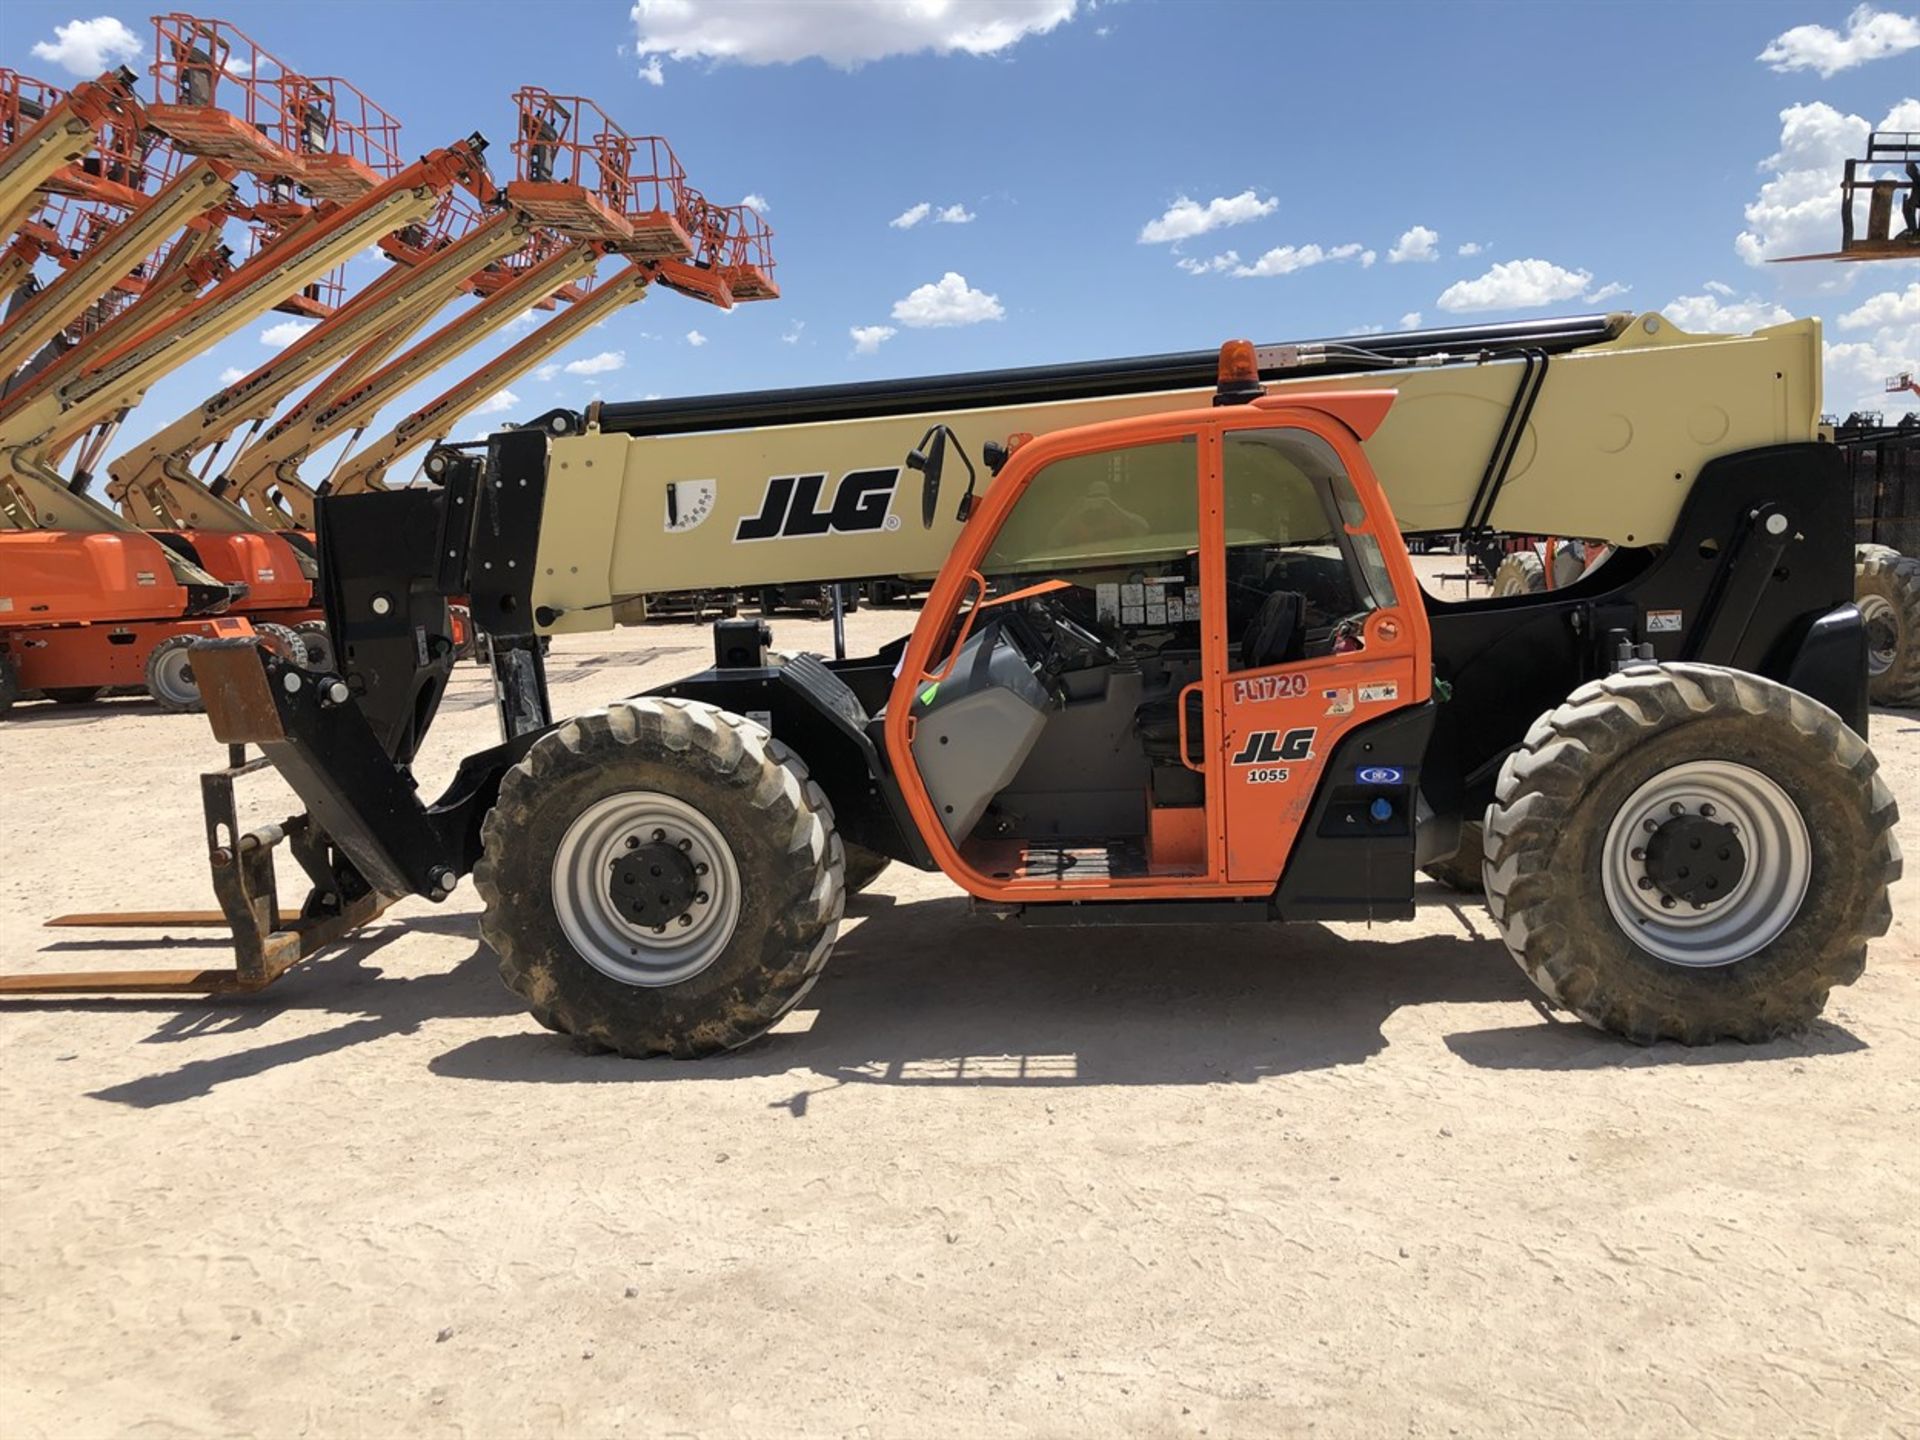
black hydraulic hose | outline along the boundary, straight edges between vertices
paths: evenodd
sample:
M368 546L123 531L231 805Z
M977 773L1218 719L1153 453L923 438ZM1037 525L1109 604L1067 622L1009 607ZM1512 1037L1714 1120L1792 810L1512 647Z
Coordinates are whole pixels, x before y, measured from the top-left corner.
M1209 350L844 385L756 391L653 401L601 403L597 415L600 432L638 436L678 434L1039 403L1211 387L1217 379L1218 351ZM1316 361L1261 372L1264 379L1311 374L1342 374L1439 354L1475 355L1525 349L1555 355L1603 341L1618 333L1620 316L1596 315L1297 342L1299 347L1322 346L1334 351Z

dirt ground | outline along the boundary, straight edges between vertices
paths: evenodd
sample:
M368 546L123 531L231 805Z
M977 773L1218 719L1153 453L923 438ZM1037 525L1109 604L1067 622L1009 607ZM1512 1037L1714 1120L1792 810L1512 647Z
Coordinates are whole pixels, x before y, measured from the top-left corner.
M0 1006L0 1413L8 1439L110 1435L1352 1435L1920 1435L1920 863L1895 895L1896 927L1810 1035L1763 1047L1633 1049L1541 1012L1479 909L1432 888L1416 921L1367 927L1171 929L1065 936L976 917L945 881L896 868L854 902L826 977L776 1035L726 1060L635 1063L581 1054L525 1017L478 943L471 883L441 907L410 902L362 938L248 1001L17 1002ZM195 775L221 760L203 721L120 700L67 711L23 707L0 730L0 965L17 970L217 963L219 944L184 930L155 947L104 931L42 931L39 919L62 911L209 905ZM556 707L579 710L703 663L705 630L662 625L561 642L552 661ZM483 671L464 666L434 740L429 786L495 733ZM1879 712L1871 738L1906 811L1901 842L1920 857L1920 716ZM777 624L783 647L826 648L826 625L797 617ZM245 791L261 820L291 808L270 775ZM856 616L856 641L905 628L897 610Z

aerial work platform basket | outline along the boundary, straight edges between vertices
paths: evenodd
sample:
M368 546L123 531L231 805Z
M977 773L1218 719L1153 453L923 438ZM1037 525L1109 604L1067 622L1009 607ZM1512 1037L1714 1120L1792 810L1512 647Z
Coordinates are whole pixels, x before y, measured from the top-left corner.
M351 202L400 170L398 121L349 83L336 77L311 78L293 70L227 22L175 13L156 17L155 102L147 107L147 121L191 154L224 160L259 177L296 184L318 198Z
M516 177L506 188L506 200L531 218L575 238L596 241L635 258L676 259L691 255L693 243L681 215L685 173L664 139L630 136L589 98L557 95L531 85L514 94L520 115L515 143Z

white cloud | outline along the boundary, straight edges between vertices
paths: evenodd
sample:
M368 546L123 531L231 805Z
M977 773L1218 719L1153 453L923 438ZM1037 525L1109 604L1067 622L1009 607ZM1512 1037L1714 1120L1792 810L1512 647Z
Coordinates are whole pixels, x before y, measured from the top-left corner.
M704 346L708 343L708 338L703 333L696 329L690 329L685 336L685 340L691 347L698 348Z
M1822 102L1791 106L1781 112L1780 147L1759 166L1771 175L1744 211L1748 227L1735 239L1735 251L1751 266L1794 254L1829 252L1839 247L1839 185L1846 160L1863 154L1869 129L1920 130L1920 100L1909 98L1898 103L1877 127L1863 117L1842 112Z
M1421 325L1423 317L1421 311L1412 311L1402 315L1399 322L1401 328L1409 330L1418 329Z
M1435 302L1440 309L1451 313L1536 307L1570 299L1582 294L1592 282L1591 272L1569 270L1542 259L1532 258L1497 263L1475 280L1457 282L1447 288Z
M922 53L990 55L1004 51L1030 35L1046 34L1075 16L1080 0L970 0L964 5L937 0L837 0L831 4L760 4L729 0L637 0L630 11L636 34L635 52L657 73L660 58L768 65L818 58L845 70L892 56Z
M34 43L32 53L38 58L55 63L73 75L92 79L114 66L130 60L144 50L142 43L124 23L115 17L104 16L55 25L55 40Z
M1920 282L1911 283L1903 290L1889 290L1873 296L1838 318L1838 327L1849 332L1872 332L1855 339L1825 345L1825 408L1842 415L1854 410L1878 411L1892 419L1920 410L1920 399L1911 392L1887 393L1884 388L1887 377L1915 370L1920 359Z
M1204 260L1193 257L1181 257L1175 260L1176 267L1194 276L1229 270L1239 263L1240 257L1237 251L1231 249Z
M567 363L561 369L568 375L591 376L619 370L625 365L625 351L603 351L595 355Z
M1383 333L1386 328L1381 324L1364 324L1350 327L1346 334L1354 336L1368 336Z
M1723 297L1732 297L1735 293L1733 287L1717 280L1708 280L1703 287L1708 291Z
M890 227L904 229L912 228L927 218L933 207L927 202L919 202L888 222Z
M1458 257L1467 258L1479 255L1484 248L1479 242L1467 242L1458 246L1455 253Z
M1875 10L1863 3L1849 13L1845 35L1818 24L1795 26L1776 37L1757 58L1783 74L1812 68L1825 79L1853 67L1920 47L1920 18Z
M934 217L936 223L955 224L971 223L976 217L973 213L966 210L963 204L956 203L939 209Z
M525 328L536 324L542 319L540 312L533 308L527 308L518 313L510 323L510 328Z
M771 212L768 201L762 196L756 192L747 194L740 200L739 204L754 211L763 216Z
M1440 237L1437 231L1423 225L1415 225L1404 232L1388 251L1387 258L1389 264L1434 262L1439 258L1437 243Z
M283 349L295 342L313 328L316 322L294 319L288 319L272 325L260 332L258 338L261 343L275 349Z
M1147 223L1138 236L1139 243L1163 243L1183 241L1225 226L1242 224L1271 214L1277 207L1277 198L1262 199L1250 188L1232 197L1216 197L1203 206L1182 194L1160 217Z
M1629 292L1632 287L1620 282L1610 282L1586 294L1583 298L1589 303L1601 303Z
M244 379L249 372L243 370L238 367L230 366L223 369L218 376L218 382L223 387L229 387Z
M659 87L664 85L664 74L661 55L655 54L650 56L637 72L638 78L651 86Z
M1662 308L1662 313L1681 329L1698 333L1743 333L1793 319L1791 313L1779 305L1756 296L1733 300L1730 290L1726 295L1714 293L1677 297Z
M996 296L971 288L963 276L949 270L939 282L921 285L893 305L892 318L909 327L920 328L966 325L1003 318L1005 312Z
M533 373L535 379L542 382L552 382L561 372L562 366L556 362L540 365Z
M805 328L805 320L793 320L789 327L780 337L782 342L789 345L794 345L798 343Z
M1903 291L1888 291L1872 296L1857 308L1840 316L1837 322L1841 329L1854 330L1901 324L1920 324L1920 282L1913 282ZM1919 354L1910 359L1920 360Z
M516 407L520 402L520 398L509 389L504 388L495 392L476 407L473 413L477 415L489 415L502 413Z
M855 343L855 354L869 355L877 353L881 345L894 336L897 332L894 327L884 325L852 326L848 332Z
M1316 243L1302 246L1285 245L1269 249L1251 264L1235 265L1231 273L1238 278L1259 278L1289 274L1324 263L1357 260L1364 269L1374 264L1375 253L1356 243L1346 243L1327 250Z

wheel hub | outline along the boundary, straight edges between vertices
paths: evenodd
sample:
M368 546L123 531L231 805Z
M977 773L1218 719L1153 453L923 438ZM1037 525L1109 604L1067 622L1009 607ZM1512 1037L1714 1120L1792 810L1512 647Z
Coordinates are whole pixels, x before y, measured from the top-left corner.
M1773 778L1750 766L1730 761L1693 759L1653 775L1628 796L1608 826L1599 855L1599 875L1608 909L1626 936L1647 953L1674 965L1708 967L1734 963L1758 952L1784 932L1800 909L1811 881L1812 845L1807 825L1792 797Z
M588 964L617 981L636 986L673 985L699 974L725 950L740 919L744 890L733 848L714 821L685 800L659 792L631 791L607 796L582 810L562 835L551 866L552 900L563 932Z
M1867 635L1869 672L1877 677L1892 668L1898 657L1900 642L1900 624L1896 611L1883 595L1862 596L1857 602Z
M663 841L640 844L613 862L611 869L611 901L620 913L638 925L657 927L681 921L691 924L691 909L697 901L705 901L693 863L683 847Z
M1702 815L1688 813L1666 820L1648 839L1645 849L1646 876L1663 900L1668 899L1700 908L1725 899L1735 892L1746 871L1746 854L1735 828Z

